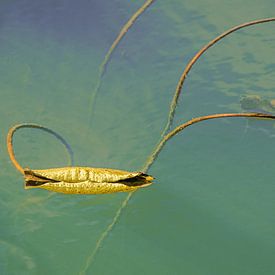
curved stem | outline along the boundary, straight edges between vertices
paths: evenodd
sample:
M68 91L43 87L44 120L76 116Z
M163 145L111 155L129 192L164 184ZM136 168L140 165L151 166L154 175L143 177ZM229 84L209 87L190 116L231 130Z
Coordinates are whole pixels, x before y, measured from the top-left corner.
M175 111L182 88L187 75L193 66L203 54L204 53L211 47L223 38L236 31L243 28L254 25L268 22L275 21L275 20L274 16L273 18L268 18L247 22L236 26L224 32L209 42L197 52L193 58L189 61L184 70L177 84L177 85L170 107L170 111L169 111L167 123L162 133L162 136L166 134L166 133L170 128L174 117Z
M159 154L166 143L169 140L174 136L186 128L196 123L201 122L207 120L220 118L233 117L253 117L263 119L275 119L275 116L270 114L260 113L225 113L221 114L215 114L194 118L180 125L171 131L163 137L154 150L146 162L146 163L143 169L144 172L148 171L148 170L156 159Z
M13 147L13 137L15 132L21 128L34 128L42 130L51 134L55 136L65 147L69 155L70 165L73 165L74 160L73 159L73 154L72 150L70 146L63 137L54 131L46 127L37 124L27 123L21 123L23 124L18 124L9 129L6 142L7 142L7 148L9 156L12 162L15 167L20 173L24 175L24 169L19 163L16 159Z

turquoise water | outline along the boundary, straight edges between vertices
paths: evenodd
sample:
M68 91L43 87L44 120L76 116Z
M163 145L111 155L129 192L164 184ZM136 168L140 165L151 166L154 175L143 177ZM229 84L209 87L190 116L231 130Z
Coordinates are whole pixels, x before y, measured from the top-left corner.
M122 26L144 2L140 1L42 1L0 1L0 118L1 124L0 160L1 166L0 205L0 274L79 274L83 269L99 238L111 221L127 194L79 196L56 194L52 195L44 190L23 190L23 178L12 166L6 153L5 140L9 127L19 122L33 122L47 126L59 132L73 147L76 165L117 168L127 170L139 170L158 141L166 120L171 99L183 68L196 51L208 41L230 27L250 20L274 16L274 1L210 1L157 1L140 17L122 40L111 59L98 96L91 125L89 117L89 102L97 82L100 64ZM102 244L92 263L88 265L86 274L185 274L189 275L222 274L274 274L275 226L275 186L274 179L275 133L274 122L235 118L206 122L187 129L167 144L149 172L156 177L156 183L137 192L123 211L118 222ZM239 100L242 95L258 95L267 100L274 99L275 59L275 23L269 23L242 30L225 39L208 51L196 65L188 77L177 108L173 127L193 117L212 113L241 111ZM63 147L51 137L37 130L21 130L15 137L15 148L18 159L24 166L40 169L68 165Z

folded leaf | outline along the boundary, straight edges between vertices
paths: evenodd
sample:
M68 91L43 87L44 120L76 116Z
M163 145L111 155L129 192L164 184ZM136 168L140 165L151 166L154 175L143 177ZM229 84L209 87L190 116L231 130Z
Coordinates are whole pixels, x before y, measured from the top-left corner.
M151 185L154 178L141 172L130 172L126 171L103 168L77 167L64 167L62 168L56 168L41 170L34 170L26 169L24 170L25 184L25 189L34 188L42 188L47 190L69 194L98 194L120 192L126 192L133 191L139 188Z

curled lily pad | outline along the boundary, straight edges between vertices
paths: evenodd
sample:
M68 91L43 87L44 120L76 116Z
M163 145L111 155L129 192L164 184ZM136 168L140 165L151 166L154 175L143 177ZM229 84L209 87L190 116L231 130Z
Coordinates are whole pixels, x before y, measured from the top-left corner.
M152 184L153 177L141 172L129 172L121 170L117 170L104 168L78 167L65 167L61 168L56 168L41 170L34 170L26 169L24 170L25 184L25 189L36 188L42 188L51 191L69 194L99 194L119 192L126 192L133 191L141 187L144 187Z

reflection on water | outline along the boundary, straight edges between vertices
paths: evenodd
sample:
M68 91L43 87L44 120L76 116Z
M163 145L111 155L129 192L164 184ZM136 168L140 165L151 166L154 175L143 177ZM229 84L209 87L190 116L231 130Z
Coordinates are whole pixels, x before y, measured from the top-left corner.
M10 126L20 122L32 122L44 125L56 130L66 138L73 148L77 165L113 168L138 171L158 140L166 120L169 104L177 81L187 60L206 42L229 27L252 19L272 16L274 2L259 3L255 1L228 4L220 1L166 2L156 1L127 34L115 52L110 63L97 101L92 128L87 138L89 99L97 81L99 66L121 27L144 2L139 0L133 3L122 0L117 1L80 3L73 1L52 3L48 1L39 4L26 0L0 3L0 39L1 149L1 184L0 188L1 220L0 274L78 274L102 232L110 223L125 194L94 196L77 196L50 195L42 190L24 191L21 176L15 172L6 155L5 134ZM182 274L183 270L187 274L273 274L275 270L273 255L275 244L273 161L275 151L273 122L258 121L246 130L247 119L212 121L187 130L169 143L150 171L157 179L157 183L137 193L129 203L116 226L104 243L88 273L101 274ZM264 25L243 31L225 40L207 53L189 76L177 110L174 126L192 117L218 112L241 111L240 95L256 95L269 101L274 98L274 25ZM50 137L36 132L28 133L17 136L15 142L19 160L27 166L35 168L63 166L67 162L62 147Z

